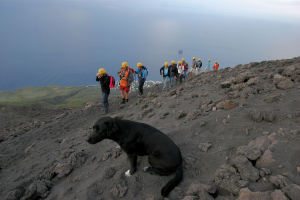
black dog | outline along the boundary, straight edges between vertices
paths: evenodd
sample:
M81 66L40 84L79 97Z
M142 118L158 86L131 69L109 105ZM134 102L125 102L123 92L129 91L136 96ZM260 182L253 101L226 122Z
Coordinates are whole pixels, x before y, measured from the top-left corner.
M182 160L181 153L179 149L170 138L158 130L146 124L136 122L127 120L122 120L118 118L104 117L96 122L93 127L93 134L89 136L87 141L91 144L95 144L105 139L110 139L118 143L127 154L130 162L131 169L126 172L125 175L129 176L136 172L137 164L137 156L143 156L148 155L148 160L151 166L144 168L145 171L162 175L168 175L175 173L175 177L168 182L161 190L161 195L165 197L169 194L172 189L179 184L183 177Z

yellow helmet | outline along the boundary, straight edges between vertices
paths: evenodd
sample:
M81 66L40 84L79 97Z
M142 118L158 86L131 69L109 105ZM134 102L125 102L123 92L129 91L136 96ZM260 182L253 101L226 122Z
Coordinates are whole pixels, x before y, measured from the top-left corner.
M125 61L123 62L122 63L122 67L127 67L128 65L129 64Z
M212 59L208 59L208 62L212 61L210 60Z
M194 57L191 58L194 60L196 60L196 58Z
M138 65L137 66L138 68L143 66L144 65L140 62L136 64Z
M216 60L215 63L218 63Z
M164 65L167 66L168 66L168 62L165 62Z
M183 59L182 57L182 62L185 61L184 57Z
M172 60L171 63L172 64L176 64L176 61Z
M200 57L198 60L199 61L201 61Z
M180 61L178 61L178 64L181 65L183 63Z
M104 74L106 74L106 70L104 68L100 68L98 71L98 73L99 75Z

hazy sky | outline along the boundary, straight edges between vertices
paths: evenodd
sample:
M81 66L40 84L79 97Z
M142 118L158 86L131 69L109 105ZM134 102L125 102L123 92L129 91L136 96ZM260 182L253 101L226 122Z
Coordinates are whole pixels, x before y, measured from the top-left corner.
M242 63L272 59L290 58L300 55L300 0L212 0L208 1L190 0L181 1L177 0L162 1L156 0L0 0L0 90L12 89L29 86L53 84L70 85L95 84L94 77L98 67L106 67L111 75L115 75L119 68L122 61L126 60L134 68L137 62L141 62L148 66L151 72L148 78L159 80L159 68L164 62L178 59L178 49L184 50L183 56L190 62L192 56L203 58L204 64L207 59L218 60L222 67L227 67Z

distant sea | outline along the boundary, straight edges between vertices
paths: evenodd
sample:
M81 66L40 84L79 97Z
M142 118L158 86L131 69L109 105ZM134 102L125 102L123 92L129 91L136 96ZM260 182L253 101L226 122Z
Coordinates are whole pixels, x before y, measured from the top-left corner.
M159 70L165 61L178 60L185 58L190 65L194 56L202 59L204 66L207 65L207 59L216 60L220 63L220 68L233 67L238 64L245 64L250 62L274 59L282 59L300 56L300 23L281 22L277 21L198 14L183 14L171 12L156 12L151 15L140 15L128 12L117 12L113 14L108 11L86 6L80 7L50 3L46 4L35 2L34 6L26 2L11 3L10 1L3 1L0 8L0 90L11 90L31 86L58 85L68 86L85 85L96 85L95 76L98 68L103 67L116 78L122 62L126 61L135 69L137 62L142 62L149 70L149 80L160 81Z

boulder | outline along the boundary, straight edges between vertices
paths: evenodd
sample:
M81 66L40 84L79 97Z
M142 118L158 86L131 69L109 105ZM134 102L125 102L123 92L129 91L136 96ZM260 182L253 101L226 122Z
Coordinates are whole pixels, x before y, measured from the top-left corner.
M272 153L268 148L263 154L257 161L256 163L256 167L266 167L271 166L269 165L275 162L275 160L273 158Z
M110 167L104 170L104 177L105 179L109 179L113 177L115 175L116 171L116 169L112 167Z
M249 113L251 119L256 122L261 122L263 119L262 113L258 111L254 110Z
M52 186L51 182L46 180L37 180L35 181L28 186L30 187L27 188L25 193L22 199L36 199L34 198L39 197L43 199L47 197L49 195L50 191L50 189Z
M273 83L276 85L280 82L285 80L286 78L283 76L279 74L275 74L273 79Z
M270 175L271 174L271 170L267 168L261 168L259 171L260 178L261 177L265 177L266 175Z
M62 162L64 163L59 163L55 166L54 171L55 174L57 174L57 177L60 178L66 176L67 176L72 172L73 168L71 164L70 163Z
M236 195L239 193L240 187L239 180L240 182L240 176L236 169L233 167L227 164L223 164L225 165L222 165L216 170L214 180L216 185L222 190L224 190L232 194Z
M291 77L294 73L295 75L296 67L295 65L291 65L287 67L283 70L282 74L285 76Z
M111 192L113 196L121 198L125 196L128 190L128 187L124 185L118 184L114 186L111 190Z
M103 184L102 186L103 182L101 181L96 181L87 188L87 200L89 200L102 199L100 198L104 191L103 188Z
M20 186L15 189L9 192L6 197L5 200L17 200L22 199L20 198L24 195L25 191L25 188L21 186Z
M224 104L224 109L226 110L230 110L237 106L238 105L234 102L229 100L226 100Z
M271 195L270 197L270 192L253 192L251 191L247 188L242 188L239 193L239 195L237 199L238 200L272 200Z
M228 80L221 83L221 88L230 88L232 83L230 80Z
M281 190L276 190L272 192L271 195L272 200L289 200L287 198Z
M183 111L179 111L176 116L177 120L178 119L184 118L187 114L187 113Z
M283 188L288 185L289 182L290 184L290 181L285 177L281 175L277 175L275 176L271 176L269 179L269 180L275 187L279 188Z
M282 189L282 190L287 197L292 200L299 200L300 196L300 186L295 184L292 184L288 185Z
M259 150L263 152L268 148L271 143L270 138L269 140L268 136L260 136L258 137L254 140L253 140L248 143L248 147L253 148L259 149Z
M246 84L249 86L256 85L259 83L259 78L257 77L253 77L255 78L250 78L247 82Z
M258 169L256 169L248 159L244 156L239 155L232 158L232 162L235 167L236 167L239 172L242 179L247 181L249 180L254 182L258 180L259 178L259 173Z
M245 156L250 160L254 161L258 159L262 154L262 152L257 148L250 146L241 146L237 148L237 155L243 155Z
M191 196L195 196L199 198L199 199L208 200L213 200L214 198L208 194L215 194L216 192L217 191L215 186L211 185L207 185L199 183L196 184L191 184L188 189L186 193L186 195Z
M208 142L206 143L200 143L198 146L199 149L203 152L207 152L208 150L212 145L212 143Z
M276 85L278 89L280 89L285 90L293 87L294 85L294 84L290 79L286 79L281 81Z
M236 77L234 82L237 83L245 83L251 78L255 76L251 73L252 72L247 71L245 72L240 74Z
M182 199L185 200L198 200L200 199L196 196L186 196Z

